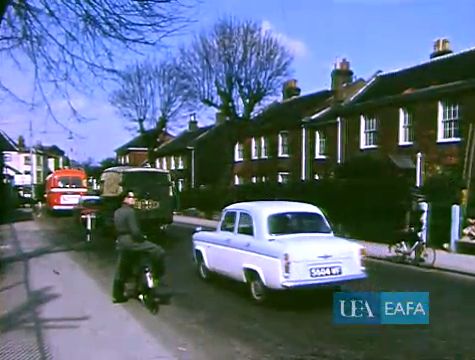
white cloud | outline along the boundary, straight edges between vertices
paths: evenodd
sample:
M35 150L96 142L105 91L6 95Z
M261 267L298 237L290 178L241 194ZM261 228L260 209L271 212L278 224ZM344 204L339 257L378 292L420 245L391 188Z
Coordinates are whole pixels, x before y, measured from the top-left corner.
M267 20L262 21L262 31L271 31L282 43L285 46L291 51L294 56L299 57L303 57L307 55L308 51L306 44L301 40L290 37L287 35L276 30L272 24Z

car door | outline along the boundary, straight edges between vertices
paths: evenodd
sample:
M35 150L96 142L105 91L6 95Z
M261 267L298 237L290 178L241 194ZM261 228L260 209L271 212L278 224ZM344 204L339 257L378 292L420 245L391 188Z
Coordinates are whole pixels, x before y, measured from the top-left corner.
M235 255L229 259L229 265L231 268L231 273L232 277L238 280L242 280L243 266L245 264L254 264L257 260L253 250L256 241L255 236L255 226L252 215L250 213L240 210L237 222L236 234L232 242L233 247L235 250Z
M229 210L224 213L220 224L219 235L216 245L212 247L211 256L211 260L215 271L225 275L229 275L231 271L229 264L230 259L234 256L232 245L233 239L235 235L235 231L237 212L233 210Z

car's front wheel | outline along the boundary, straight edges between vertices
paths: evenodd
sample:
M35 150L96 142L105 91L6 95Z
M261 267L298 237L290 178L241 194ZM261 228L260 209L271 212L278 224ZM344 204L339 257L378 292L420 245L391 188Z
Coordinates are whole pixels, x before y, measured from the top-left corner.
M197 257L197 268L198 274L201 279L205 281L208 281L210 278L210 272L206 265L204 260L201 254L200 253Z
M263 282L260 277L257 273L252 273L249 277L248 283L251 297L256 303L260 304L264 303L267 299L267 290Z

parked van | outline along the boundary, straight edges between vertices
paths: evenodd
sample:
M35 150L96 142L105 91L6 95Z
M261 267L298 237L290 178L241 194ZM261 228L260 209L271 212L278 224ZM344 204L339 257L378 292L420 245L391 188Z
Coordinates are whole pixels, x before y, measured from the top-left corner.
M103 225L107 230L114 230L113 217L115 210L121 206L121 195L124 191L131 190L135 193L136 197L135 206L142 230L148 235L156 235L168 225L173 222L173 215L175 200L170 174L168 171L147 167L118 166L105 169L101 175L100 184L101 208L102 213Z

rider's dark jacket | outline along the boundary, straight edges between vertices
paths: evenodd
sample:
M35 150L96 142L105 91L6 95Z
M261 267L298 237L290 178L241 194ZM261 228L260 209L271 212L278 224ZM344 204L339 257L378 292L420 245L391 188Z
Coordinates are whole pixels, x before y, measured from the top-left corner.
M137 222L136 215L133 208L127 204L123 204L120 208L115 211L114 216L115 230L116 228L118 247L121 248L127 248L134 247L134 244L139 243L144 241L144 236L141 232L139 226Z

